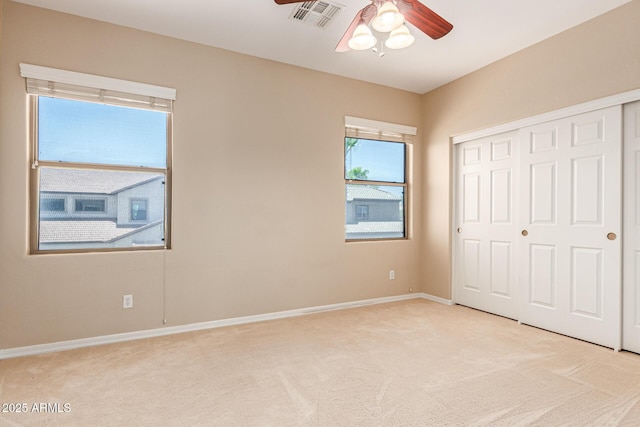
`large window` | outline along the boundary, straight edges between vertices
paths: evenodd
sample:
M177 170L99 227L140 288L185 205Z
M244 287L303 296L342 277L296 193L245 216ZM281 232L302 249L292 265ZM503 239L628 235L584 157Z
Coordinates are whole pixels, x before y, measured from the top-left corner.
M170 192L170 129L172 100L175 96L169 89L22 64L21 73L27 80L27 89L31 97L33 156L31 231L32 252L113 250L118 249L163 248L170 246L168 224ZM170 94L165 98L148 95L149 91Z
M407 169L408 147L411 135L416 133L413 128L362 119L347 117L345 143L345 161L344 165L345 191L345 240L367 240L402 239L407 237Z

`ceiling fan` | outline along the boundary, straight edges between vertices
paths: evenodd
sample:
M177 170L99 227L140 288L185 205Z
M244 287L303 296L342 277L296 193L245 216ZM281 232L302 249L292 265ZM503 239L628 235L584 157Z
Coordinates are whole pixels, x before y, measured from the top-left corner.
M405 20L433 39L438 39L449 33L454 26L417 0L371 0L371 4L366 6L358 12L336 47L335 52L345 52L352 49L359 50L365 50L375 46L377 40L372 34L369 27L371 23L375 31L390 34L385 44L387 47L395 49L406 47L414 42L414 37L409 33L409 29L404 24ZM280 5L298 3L302 3L307 0L273 0Z

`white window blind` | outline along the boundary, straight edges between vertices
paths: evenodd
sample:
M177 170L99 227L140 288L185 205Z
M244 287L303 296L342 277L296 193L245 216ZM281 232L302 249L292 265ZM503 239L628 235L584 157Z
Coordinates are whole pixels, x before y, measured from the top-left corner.
M122 80L27 64L20 64L21 76L26 78L27 92L31 94L72 99L76 100L110 104L122 106L168 112L172 112L172 104L176 97L176 89Z
M352 138L378 140L386 141L403 142L410 143L417 132L417 128L415 127L355 117L345 116L345 136Z

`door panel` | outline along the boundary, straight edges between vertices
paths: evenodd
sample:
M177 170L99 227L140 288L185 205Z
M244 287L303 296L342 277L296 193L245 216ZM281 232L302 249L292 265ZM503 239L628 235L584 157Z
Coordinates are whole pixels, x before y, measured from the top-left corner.
M621 107L610 108L521 129L520 138L529 144L520 154L520 169L529 173L522 174L519 188L523 202L520 208L521 226L528 232L520 237L520 263L521 285L530 298L522 303L519 315L522 322L614 348L620 349L621 248L620 240L608 240L607 233L621 233L621 172Z
M603 299L602 290L602 281L603 263L602 250L585 248L579 248L573 247L571 258L571 292L572 298L571 309L572 313L579 314L602 320L602 303Z
M508 317L515 318L517 311L517 303L514 297L517 279L517 258L514 251L514 240L517 240L517 231L514 221L514 208L517 204L514 192L514 163L517 152L517 132L504 134L456 145L457 164L456 197L456 224L455 245L456 249L453 286L454 299L457 303Z
M533 164L530 167L531 184L529 193L530 199L530 222L533 224L546 224L551 225L556 223L556 211L557 213L556 198L557 183L556 174L556 162Z
M512 259L512 242L490 241L491 248L490 257L491 258L490 269L490 291L493 296L511 298L513 284L511 281Z
M494 161L503 160L507 160L511 159L512 147L513 140L509 137L501 140L499 139L491 141L491 160Z
M556 151L558 147L557 140L557 129L553 126L549 127L545 127L537 130L530 130L530 152L537 154L552 151Z
M463 201L464 223L478 223L480 220L480 209L481 211L480 202L480 173L463 174Z
M463 242L463 264L464 266L463 277L464 289L475 291L480 291L480 245L481 241L477 240L465 239Z
M600 143L604 142L604 120L600 117L589 117L585 118L577 118L572 124L572 146L586 145L596 143Z
M511 169L491 171L491 192L490 196L491 202L491 224L511 224L511 215L512 209L511 196L512 198L511 185L512 180L511 177L512 173Z
M556 264L556 247L552 245L531 244L530 247L530 295L529 303L540 307L556 309L556 277L557 273Z
M602 226L603 192L603 156L597 156L572 160L572 225L587 225Z
M463 164L466 166L475 165L479 165L481 162L481 152L482 146L474 144L463 148L463 157L464 159Z

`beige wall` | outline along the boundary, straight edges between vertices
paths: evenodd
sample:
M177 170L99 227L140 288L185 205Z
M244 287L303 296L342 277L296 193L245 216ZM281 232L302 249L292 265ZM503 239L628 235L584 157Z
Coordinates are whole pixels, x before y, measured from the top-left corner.
M418 291L419 240L345 244L344 239L344 182L342 178L344 115L349 115L415 126L420 125L422 105L419 95L352 80L2 0L3 9L0 60L0 257L0 349L161 327L166 307L167 326L408 293L410 287ZM173 249L169 251L28 256L28 180L27 99L18 64L22 62L177 88L174 119L173 176ZM122 310L122 294L134 294L135 308ZM413 188L413 206L422 206L420 179ZM414 148L417 159L424 157L418 143ZM390 268L396 271L395 281L387 279ZM417 222L412 233L422 234Z
M425 257L422 265L423 291L445 298L450 298L450 221L451 213L450 180L452 151L450 141L451 136L480 129L618 93L640 88L640 0L634 1L613 11L499 61L423 96L424 118L422 124L425 149L421 161L424 168L424 216L420 218L424 226L424 237L422 241Z

